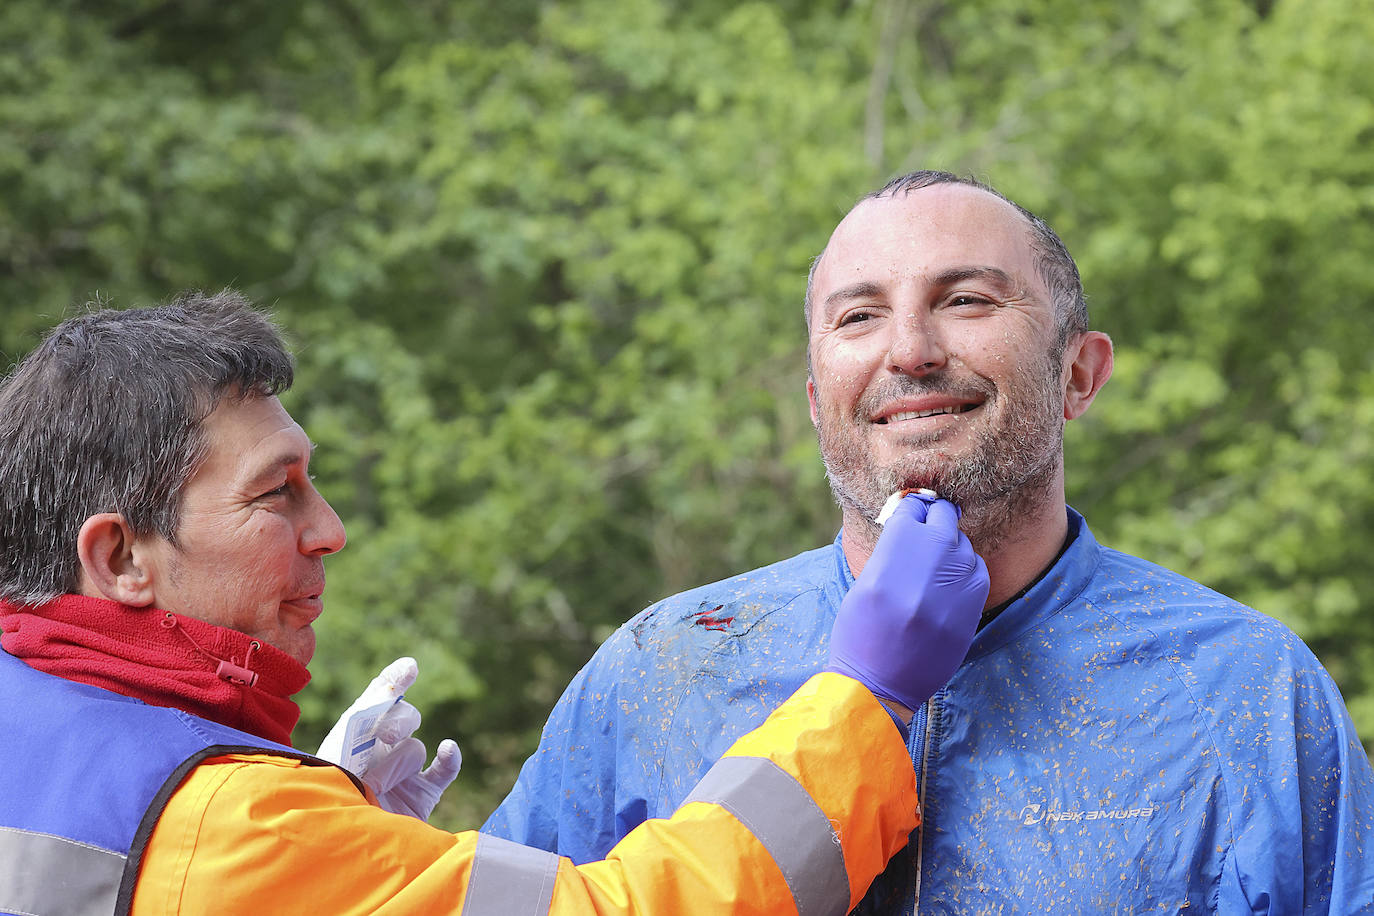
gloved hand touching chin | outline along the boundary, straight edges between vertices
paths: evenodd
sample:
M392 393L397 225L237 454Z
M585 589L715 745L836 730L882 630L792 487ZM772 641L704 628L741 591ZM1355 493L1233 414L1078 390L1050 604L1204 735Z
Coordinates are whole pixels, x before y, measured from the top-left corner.
M444 739L437 748L434 762L425 770L426 750L423 743L412 735L422 720L418 709L401 698L418 676L418 664L413 658L403 657L387 665L347 710L325 738L316 756L348 769L373 791L384 810L427 820L445 789L454 781L461 767L461 754L455 741Z
M914 711L945 684L965 658L979 622L989 591L988 569L958 525L959 511L951 502L913 493L902 498L891 518L886 523L870 558L844 599L833 626L827 670L844 674L862 682L879 698Z

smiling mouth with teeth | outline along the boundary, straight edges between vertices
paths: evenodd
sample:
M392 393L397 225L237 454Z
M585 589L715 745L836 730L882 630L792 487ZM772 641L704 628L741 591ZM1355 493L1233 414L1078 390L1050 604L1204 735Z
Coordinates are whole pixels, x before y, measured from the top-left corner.
M949 414L959 414L973 409L980 405L971 403L969 404L953 405L946 407L923 411L910 411L895 413L885 417L880 417L874 421L878 424L885 424L907 420Z

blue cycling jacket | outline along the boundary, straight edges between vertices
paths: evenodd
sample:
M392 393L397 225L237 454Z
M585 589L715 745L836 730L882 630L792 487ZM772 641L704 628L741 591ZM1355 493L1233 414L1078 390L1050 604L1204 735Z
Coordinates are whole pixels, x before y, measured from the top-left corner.
M979 633L962 668L917 714L910 736L925 821L871 889L858 913L1374 913L1374 863L1365 854L1374 844L1374 775L1333 681L1302 642L1279 622L1156 565L1100 546L1078 514L1069 509L1071 544L1047 574ZM632 618L607 641L565 690L511 793L483 830L585 862L599 858L640 821L670 814L714 760L825 663L832 620L852 580L838 539L830 546L666 599Z

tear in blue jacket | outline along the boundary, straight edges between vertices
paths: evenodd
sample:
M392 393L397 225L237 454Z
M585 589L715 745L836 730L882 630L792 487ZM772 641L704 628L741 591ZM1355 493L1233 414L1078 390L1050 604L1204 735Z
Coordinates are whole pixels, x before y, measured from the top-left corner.
M1374 775L1333 681L1302 642L1281 623L1163 568L1100 546L1079 515L1069 510L1071 545L1043 578L979 633L963 666L913 722L911 742L925 823L871 889L858 913L1188 912L1373 913L1374 844ZM587 862L601 857L645 818L669 816L715 759L824 664L830 625L852 579L837 538L831 546L664 600L624 624L568 686L512 792L483 830Z

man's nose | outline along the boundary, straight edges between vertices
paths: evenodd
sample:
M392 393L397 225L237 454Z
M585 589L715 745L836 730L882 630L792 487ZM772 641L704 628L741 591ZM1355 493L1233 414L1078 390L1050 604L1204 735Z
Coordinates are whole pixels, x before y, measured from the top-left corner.
M921 376L944 368L947 356L938 324L929 314L914 311L894 316L891 326L891 336L888 355L889 369L893 372L915 376Z
M305 525L301 531L300 544L302 553L321 556L331 554L342 549L346 542L346 533L341 520L335 511L319 492L311 487L310 504Z

